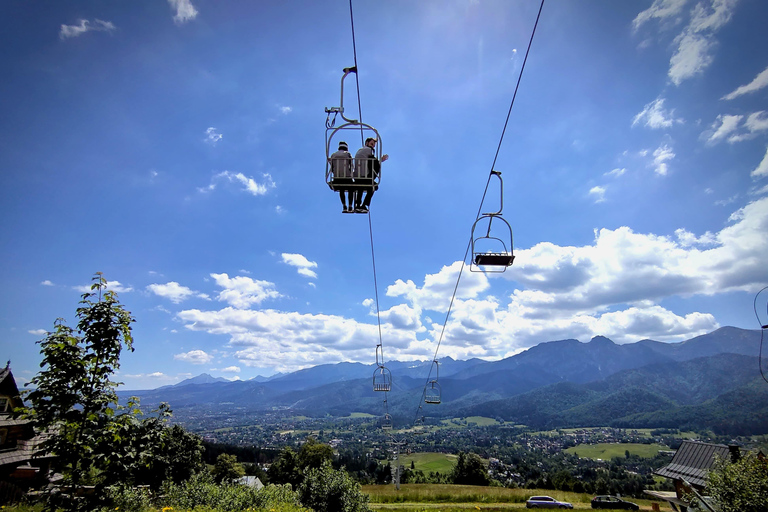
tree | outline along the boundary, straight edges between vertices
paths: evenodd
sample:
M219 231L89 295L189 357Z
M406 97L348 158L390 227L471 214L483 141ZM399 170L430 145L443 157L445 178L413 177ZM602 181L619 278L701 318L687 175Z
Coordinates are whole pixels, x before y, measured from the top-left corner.
M333 448L329 445L321 443L310 436L301 447L298 454L297 462L299 470L303 471L308 468L320 468L324 462L333 460Z
M62 474L66 485L76 488L83 484L87 473L93 469L98 469L110 460L110 454L94 448L105 445L101 442L117 408L116 382L110 381L111 377L119 367L119 358L123 348L133 351L131 330L132 316L118 301L115 292L106 290L107 281L97 272L90 292L83 294L77 312L77 330L68 327L61 318L54 323L54 330L39 342L43 358L40 372L30 383L35 389L25 397L32 406L21 413L31 419L37 429L47 431L50 435L42 447L43 451L55 455L51 469Z
M707 490L716 503L721 512L758 512L765 511L766 504L768 504L768 461L748 451L738 461L733 462L723 459L718 460L713 470L709 472L707 480Z
M226 482L231 482L245 475L244 467L237 463L237 456L226 454L220 454L217 459L213 472L213 476L217 483Z
M188 477L202 467L202 445L200 440L179 427L167 428L166 423L172 412L167 404L162 404L153 416L143 419L137 398L132 399L126 407L118 405L116 389L119 383L111 381L111 377L119 367L119 358L123 349L133 350L131 324L134 320L118 301L115 293L106 289L107 283L101 273L96 273L90 292L83 294L77 312L77 329L69 328L61 318L55 322L53 331L39 342L43 359L40 372L30 381L34 389L25 396L31 406L22 408L21 415L31 420L37 430L47 432L48 436L41 448L42 453L53 455L51 470L64 476L62 488L73 492L49 493L47 503L48 509L94 509L94 501L106 498L105 488L116 485L149 484L156 488L167 478L177 481ZM96 484L96 494L88 499L66 501L64 497L77 494L81 485Z
M368 501L368 495L361 492L360 485L349 476L344 469L334 470L330 461L324 461L320 468L308 468L304 474L304 479L299 487L298 492L303 506L311 508L314 512L369 512Z
M466 454L463 452L459 452L458 460L451 475L451 479L454 484L471 485L486 486L490 484L490 477L488 476L487 469L481 458L476 454L472 453Z

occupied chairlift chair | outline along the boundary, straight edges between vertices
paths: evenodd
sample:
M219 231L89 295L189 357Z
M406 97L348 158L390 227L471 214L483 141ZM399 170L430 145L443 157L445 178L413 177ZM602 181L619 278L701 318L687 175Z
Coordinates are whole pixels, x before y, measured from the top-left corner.
M491 171L492 175L498 177L500 185L500 206L498 212L486 213L482 214L473 224L471 241L472 259L469 269L474 272L483 272L500 273L513 264L514 259L513 250L513 239L511 225L502 217L503 203L503 182L500 171ZM485 219L489 220L485 236L475 236L475 230ZM493 237L491 231L494 220L502 223L506 228L502 227L503 234L495 232ZM487 248L496 249L496 251L488 251ZM504 242L509 239L509 246Z
M376 392L387 392L391 391L392 378L391 373L383 364L383 356L381 343L376 346L376 363L377 367L374 372L373 377L373 390ZM380 353L381 355L381 362L380 359Z
M436 374L435 378L429 382L430 386L425 389L424 402L430 404L441 404L441 388L439 382L439 364L437 360L433 360L436 366Z
M340 107L325 107L327 115L326 124L326 165L325 180L331 190L336 192L351 189L361 192L372 187L377 190L381 179L381 172L376 173L365 181L361 180L360 171L373 168L372 162L354 160L354 166L351 161L347 160L347 166L343 162L337 162L335 170L331 157L338 146L339 141L344 140L348 142L356 137L359 132L363 141L370 137L374 138L378 141L375 152L375 159L380 161L382 153L382 142L378 131L373 127L358 120L347 118L344 114L343 100L344 96L344 81L349 74L357 72L356 67L344 68L341 83ZM335 127L336 116L340 114L345 123ZM356 177L356 183L350 184L348 180ZM336 179L342 179L341 183L335 183ZM343 136L348 133L349 137Z

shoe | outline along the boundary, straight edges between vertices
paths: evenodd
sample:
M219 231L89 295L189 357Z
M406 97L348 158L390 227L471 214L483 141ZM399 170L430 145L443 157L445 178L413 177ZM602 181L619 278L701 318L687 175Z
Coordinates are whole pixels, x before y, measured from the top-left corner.
M355 213L368 213L369 211L367 207L363 205L355 209Z
M341 211L344 213L354 213L354 209L351 207L346 207Z

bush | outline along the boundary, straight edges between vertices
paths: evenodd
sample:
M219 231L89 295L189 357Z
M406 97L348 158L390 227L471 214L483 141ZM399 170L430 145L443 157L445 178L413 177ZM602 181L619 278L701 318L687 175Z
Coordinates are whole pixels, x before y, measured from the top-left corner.
M369 512L368 501L368 496L362 493L360 485L349 476L344 469L334 470L330 462L326 460L320 468L312 468L304 471L304 479L298 491L302 504L316 512Z
M298 496L289 486L271 485L266 486L260 490L239 484L230 483L216 484L208 474L200 474L181 484L175 484L171 482L164 484L164 504L175 509L192 510L197 508L220 512L238 512L249 509L264 510L275 509L276 512L297 512L302 510Z

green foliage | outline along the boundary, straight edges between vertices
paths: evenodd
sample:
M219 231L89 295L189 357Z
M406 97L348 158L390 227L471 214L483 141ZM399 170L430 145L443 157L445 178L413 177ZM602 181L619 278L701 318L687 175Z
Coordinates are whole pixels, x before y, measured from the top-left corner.
M121 512L142 512L151 508L152 504L151 495L148 489L144 488L137 488L132 486L120 485L117 485L106 488L106 495L110 503L110 507Z
M231 482L245 475L245 471L242 465L238 464L236 456L227 454L221 454L218 457L212 473L214 478L217 483L226 482Z
M708 474L707 487L709 494L713 497L721 512L764 512L768 501L768 461L761 459L751 452L746 452L740 460L734 463L722 459L717 462L714 469Z
M298 467L302 472L308 468L319 468L327 461L332 461L333 457L333 450L331 446L326 444L320 443L311 437L301 446L297 460Z
M290 483L296 489L303 481L306 470L311 469L317 469L321 467L326 463L330 463L333 458L333 450L329 445L320 443L310 436L302 446L297 454L290 447L286 447L271 466L268 472L270 482L282 484Z
M270 482L278 484L289 484L295 489L301 481L302 476L298 468L297 454L289 447L283 450L275 461L270 467L268 471Z
M249 509L264 510L272 510L283 512L293 512L306 511L300 505L297 493L291 490L290 486L268 485L259 490L239 484L225 483L219 485L214 482L211 476L205 473L201 473L180 484L166 482L163 487L164 504L176 510L207 510L223 512L238 512Z
M90 292L84 294L77 310L77 330L70 328L60 319L55 322L54 330L39 342L43 359L40 372L30 381L34 389L25 396L31 406L17 411L24 417L32 420L34 427L50 434L42 446L42 453L54 455L51 469L63 476L62 488L78 489L82 485L96 485L95 493L82 499L68 499L69 492L51 492L47 497L47 508L91 509L113 496L119 500L122 492L116 485L147 484L157 488L166 477L176 480L187 478L201 467L202 444L199 439L187 433L180 427L166 428L166 422L171 413L167 404L162 404L152 417L142 419L137 398L124 407L119 406L115 389L118 384L110 379L119 367L119 359L123 348L133 350L131 327L133 319L118 301L115 292L106 290L107 281L97 272Z
M343 470L334 470L330 462L325 460L320 468L308 468L305 472L303 481L298 490L302 504L317 512L369 512L368 496L362 493L360 485L356 482Z
M451 475L451 479L454 484L465 485L473 485L486 486L490 484L490 479L487 472L487 468L480 457L473 453L466 454L460 451L456 464Z

